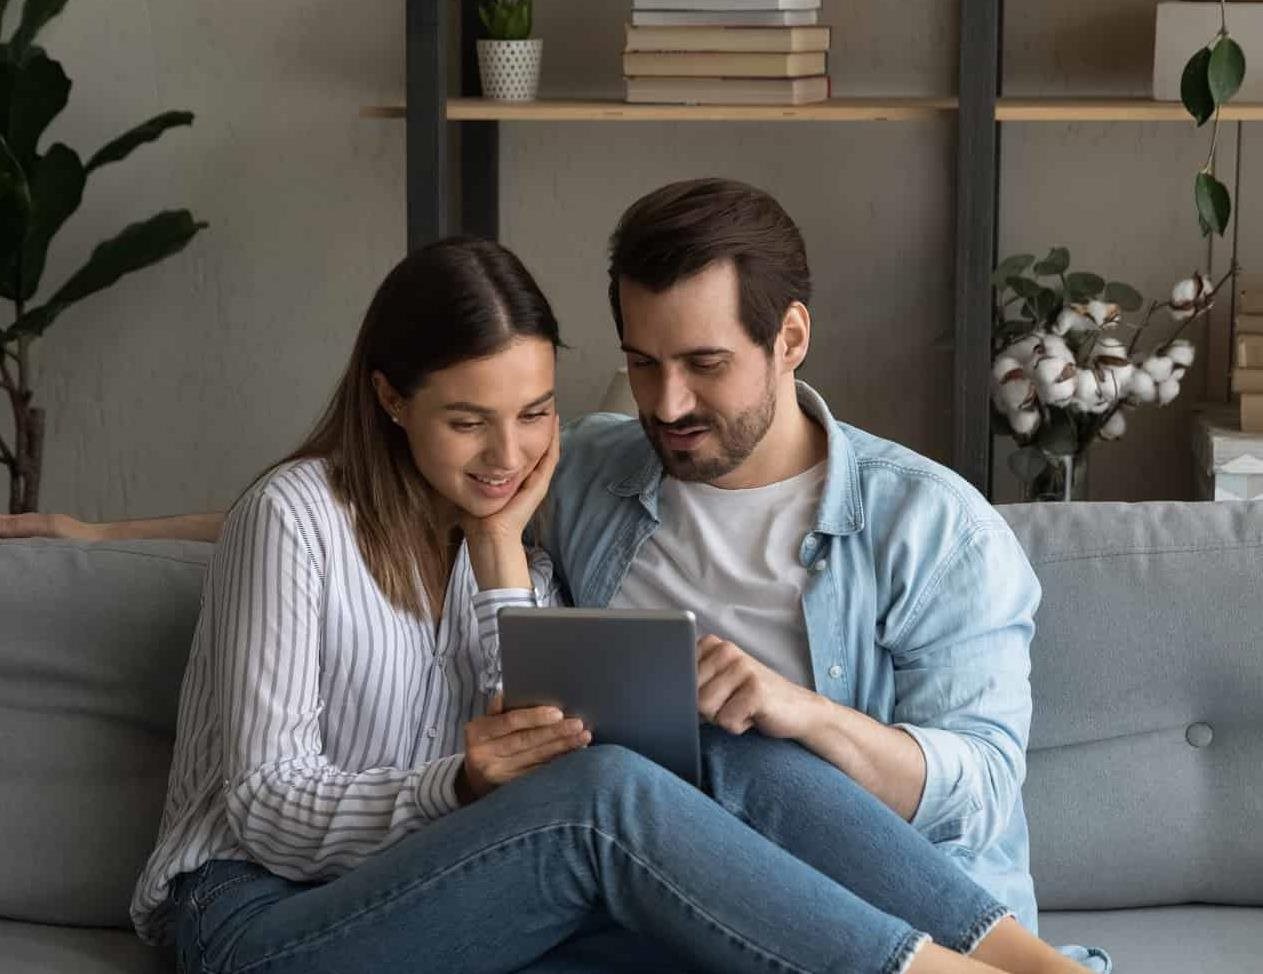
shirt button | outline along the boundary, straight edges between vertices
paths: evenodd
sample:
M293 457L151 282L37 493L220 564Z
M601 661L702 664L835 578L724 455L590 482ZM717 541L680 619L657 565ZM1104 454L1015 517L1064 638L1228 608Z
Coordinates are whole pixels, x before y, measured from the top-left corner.
M437 737L438 731L437 727L431 727L426 730L426 734L429 738L433 738Z
M812 564L811 569L816 572L824 572L827 568L827 559L821 558Z
M829 668L828 673L829 677L836 679L842 675L842 666L835 664Z

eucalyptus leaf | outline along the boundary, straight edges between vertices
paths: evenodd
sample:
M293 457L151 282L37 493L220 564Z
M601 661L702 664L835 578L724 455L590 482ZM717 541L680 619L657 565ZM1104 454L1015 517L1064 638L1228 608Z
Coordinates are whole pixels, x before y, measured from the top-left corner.
M1122 310L1132 312L1140 309L1144 302L1143 296L1132 287L1122 282L1113 281L1108 283L1104 290L1104 301L1118 304Z
M1040 449L1034 446L1028 446L1012 452L1007 459L1007 464L1009 468L1020 481L1025 484L1030 484L1049 467L1048 459Z
M1212 55L1209 48L1202 48L1192 56L1185 66L1181 80L1181 101L1186 109L1195 119L1199 128L1214 115L1215 102L1211 92L1209 80L1209 67Z
M95 153L89 161L86 168L89 173L106 164L122 160L140 145L157 140L167 130L173 127L191 125L194 118L192 113L185 111L170 111L162 114L143 123L110 142Z
M1239 45L1229 37L1223 36L1215 45L1210 58L1208 68L1208 79L1210 94L1217 106L1228 102L1239 89L1244 77L1246 65L1244 53Z
M98 245L88 260L52 297L47 303L25 314L9 331L15 335L37 335L42 333L62 311L76 302L113 284L122 276L153 264L181 250L207 224L195 221L187 210L163 211L147 220L129 226L115 237Z
M1007 279L1007 284L1018 296L1029 300L1037 297L1046 288L1033 279L1019 276L1014 276Z
M1021 275L1035 260L1034 254L1021 254L1008 257L999 264L993 273L992 280L993 286L1000 288L1005 287L1010 277Z
M34 50L15 70L12 80L7 135L10 147L24 167L30 169L37 155L39 139L52 121L67 105L71 84L60 64L52 60L41 50Z
M1195 189L1196 206L1204 236L1213 232L1222 236L1225 232L1231 216L1231 201L1227 188L1208 172L1201 172L1196 176Z
M10 40L13 56L20 61L38 33L49 21L60 13L68 0L25 0L19 25Z
M1068 297L1076 303L1080 303L1097 297L1105 288L1106 282L1098 275L1088 272L1072 272L1066 276L1065 283Z
M1069 266L1070 256L1068 249L1063 247L1053 247L1047 257L1034 265L1033 272L1038 276L1057 276L1063 274Z

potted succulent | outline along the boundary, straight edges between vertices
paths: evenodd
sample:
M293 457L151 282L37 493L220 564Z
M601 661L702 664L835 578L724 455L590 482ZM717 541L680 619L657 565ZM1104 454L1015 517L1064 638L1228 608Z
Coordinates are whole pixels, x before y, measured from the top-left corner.
M477 53L483 97L506 101L532 101L537 96L542 55L543 39L530 37L532 25L532 0L480 0L478 7L479 15L488 37L477 41Z
M169 128L191 125L193 114L177 111L162 113L105 144L84 161L74 149L59 142L41 150L42 134L67 103L72 84L59 64L34 42L38 33L65 6L65 0L25 0L17 26L0 45L0 296L12 304L11 316L0 322L0 390L9 401L13 419L13 441L0 437L0 465L7 468L10 484L9 513L28 513L38 508L46 416L34 398L32 346L65 309L114 284L120 277L156 263L180 251L206 224L195 219L188 210L168 210L132 224L98 245L79 268L36 305L51 241L66 221L78 210L89 178L100 168L121 161L135 149L161 137ZM0 18L5 10L6 0L0 0Z
M1200 271L1174 285L1169 301L1152 302L1140 321L1126 320L1127 313L1139 311L1145 301L1131 286L1082 271L1070 272L1070 251L1058 246L1041 261L1026 253L1003 260L994 275L992 403L994 429L1012 436L1019 449L1009 457L1009 467L1023 484L1027 500L1071 500L1083 497L1087 452L1095 440L1116 440L1126 433L1128 411L1149 405L1166 406L1180 394L1182 379L1196 357L1193 344L1181 336L1191 323L1207 314L1217 291L1231 276L1232 271L1214 285ZM1176 327L1155 339L1151 335L1158 311Z

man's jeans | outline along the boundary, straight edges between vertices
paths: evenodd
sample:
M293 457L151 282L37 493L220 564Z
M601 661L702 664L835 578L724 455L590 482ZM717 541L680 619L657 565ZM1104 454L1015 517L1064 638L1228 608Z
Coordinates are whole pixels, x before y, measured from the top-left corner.
M685 970L888 973L902 972L926 934L947 948L968 953L1007 911L921 836L850 779L795 744L703 728L706 795L631 751L606 745L574 752L419 830L348 873L324 884L291 883L252 863L215 859L173 884L179 960L185 974L393 971L478 972L527 970L534 974L604 970ZM600 958L607 946L625 956Z

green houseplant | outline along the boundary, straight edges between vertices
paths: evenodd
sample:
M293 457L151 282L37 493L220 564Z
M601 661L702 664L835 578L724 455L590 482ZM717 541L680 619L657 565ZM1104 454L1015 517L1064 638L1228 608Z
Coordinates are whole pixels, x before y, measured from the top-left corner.
M478 0L478 14L488 36L477 41L477 51L483 97L504 101L531 101L537 96L542 55L542 39L530 37L532 26L532 0Z
M159 138L167 129L192 124L192 113L168 111L139 125L101 147L84 163L76 151L59 142L40 152L39 141L48 126L67 104L71 83L59 63L33 42L41 30L64 9L67 0L25 0L18 24L0 45L0 295L14 306L11 319L0 322L0 387L10 402L13 418L13 442L0 441L0 462L7 468L10 481L9 513L33 512L38 506L44 441L44 411L33 401L31 346L68 307L114 284L122 276L158 262L179 251L207 224L195 221L188 210L165 211L131 225L95 248L85 263L40 302L36 303L51 239L79 208L88 178L95 170L126 158L135 148ZM0 37L9 1L0 0Z

